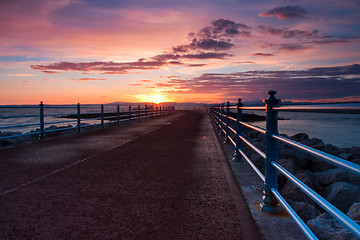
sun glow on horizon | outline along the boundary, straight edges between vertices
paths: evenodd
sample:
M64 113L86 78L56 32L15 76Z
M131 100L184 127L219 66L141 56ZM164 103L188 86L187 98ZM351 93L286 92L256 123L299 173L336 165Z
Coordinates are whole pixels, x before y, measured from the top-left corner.
M158 94L155 95L136 95L136 98L140 99L141 102L151 102L157 104L165 102L169 102L173 101L165 96Z

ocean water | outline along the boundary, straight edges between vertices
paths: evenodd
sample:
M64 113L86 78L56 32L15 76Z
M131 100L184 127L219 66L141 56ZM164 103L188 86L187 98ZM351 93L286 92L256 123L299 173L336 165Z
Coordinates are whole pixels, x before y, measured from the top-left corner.
M1 133L10 132L26 133L40 128L40 117L39 119L40 111L39 106L27 106L23 108L22 106L16 106L16 108L7 108L3 106L0 106L0 127L12 126L17 125L24 125L33 124L35 125L22 127L0 128ZM77 114L77 105L68 105L48 106L50 105L44 107L44 116L45 128L49 127L54 125L58 127L62 127L70 125L74 127L78 124L76 119L62 118L59 117L72 114ZM81 113L100 113L101 109L100 105L82 105L81 108ZM100 123L100 120L92 119L82 119L81 121L82 125L83 123L91 125ZM104 105L104 112L116 112L116 106L108 106ZM128 106L120 107L120 111L128 111ZM16 118L2 118L6 116L12 116ZM18 116L28 116L26 117L16 117Z
M355 146L360 147L360 114L345 114L323 113L295 112L279 112L278 116L289 120L282 120L278 121L279 133L291 136L300 133L307 133L310 138L317 138L321 139L326 143L332 144L338 147L350 147ZM360 107L360 104L336 104L327 105L325 106L338 107ZM255 122L252 124L266 129L266 121L261 122ZM258 115L265 115L265 112L255 111L245 111L247 112L251 112ZM311 105L311 107L321 107L325 105Z

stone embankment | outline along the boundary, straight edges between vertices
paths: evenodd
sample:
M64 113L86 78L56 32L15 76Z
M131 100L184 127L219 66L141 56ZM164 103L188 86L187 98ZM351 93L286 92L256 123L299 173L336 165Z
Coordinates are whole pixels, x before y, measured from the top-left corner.
M279 145L279 163L292 174L313 189L328 201L360 225L360 176L355 175L343 169L337 168L326 162L318 159L280 142ZM353 234L334 219L300 190L289 180L279 173L279 190L293 208L315 234L321 239L357 239ZM325 144L321 139L311 138L305 133L299 133L291 137L285 136L293 140L303 144L360 165L360 147L343 148L339 148L330 144ZM254 131L243 129L245 138L249 139L256 147L265 152L265 135ZM250 158L263 173L265 169L264 160L259 154L255 153L248 147L244 147L245 152L251 156Z

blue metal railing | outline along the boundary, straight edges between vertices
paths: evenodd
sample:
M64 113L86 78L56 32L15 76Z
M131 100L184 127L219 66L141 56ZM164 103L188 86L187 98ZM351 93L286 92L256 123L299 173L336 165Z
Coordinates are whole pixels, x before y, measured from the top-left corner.
M275 97L276 91L271 90L267 93L271 96L264 101L267 105L264 107L243 107L240 98L235 107L230 107L229 101L225 107L224 104L209 109L209 113L212 117L220 133L225 135L225 142L230 142L235 146L234 161L247 161L264 183L264 192L263 201L260 205L261 210L268 213L276 213L280 210L279 202L289 214L304 233L310 239L318 239L281 195L278 190L278 172L281 173L309 197L352 232L356 236L360 239L360 226L338 209L331 204L289 172L278 163L278 141L280 141L313 156L321 159L333 165L344 169L352 173L360 176L360 165L347 161L343 159L307 146L279 135L278 130L278 111L306 111L308 108L292 107L276 107L280 100ZM266 111L266 130L242 121L242 110L259 110ZM266 153L263 152L242 136L242 127L246 127L266 135ZM244 152L241 147L244 142L265 159L265 177L261 172ZM312 112L323 112L360 113L360 108L310 108ZM236 108L237 119L230 117L230 108ZM236 130L231 126L230 121L236 124ZM234 135L235 140L230 136Z
M76 105L62 106L44 105L42 101L38 106L0 106L0 110L14 110L14 113L2 116L0 116L0 120L6 120L17 119L19 123L23 119L30 123L11 124L7 123L5 124L0 122L0 140L32 135L36 138L42 139L45 138L47 133L64 131L67 130L73 130L79 133L85 128L99 126L102 128L107 125L112 124L116 124L118 125L123 122L130 122L137 120L150 118L168 114L174 111L174 107L164 106L157 106L139 105L135 106L105 105L80 105L79 103ZM39 127L35 130L32 130L25 133L14 132L16 133L1 133L1 129L16 129L17 131L26 127ZM76 126L65 126L53 128L48 128L45 126L54 125L58 125L63 123L68 124L72 123ZM37 111L40 114L21 114L21 109ZM72 120L60 120L60 118L67 118ZM68 112L62 112L61 109L62 109ZM31 123L28 119L32 119Z

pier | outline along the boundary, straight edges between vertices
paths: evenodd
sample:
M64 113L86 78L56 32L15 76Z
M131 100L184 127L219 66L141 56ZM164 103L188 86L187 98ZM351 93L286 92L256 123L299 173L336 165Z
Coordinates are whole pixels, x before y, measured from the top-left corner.
M235 181L207 114L193 111L182 111L161 117L79 134L46 139L14 148L1 150L0 205L0 239L258 239L262 238Z

